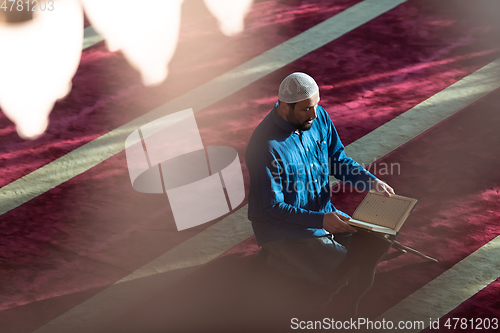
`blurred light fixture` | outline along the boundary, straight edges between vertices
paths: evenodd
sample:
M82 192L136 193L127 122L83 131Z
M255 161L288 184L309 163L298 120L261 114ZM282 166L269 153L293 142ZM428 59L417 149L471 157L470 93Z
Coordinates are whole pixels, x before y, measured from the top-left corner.
M24 139L34 139L43 134L48 125L48 117L56 101L68 94L71 89L71 79L75 75L80 59L83 40L83 8L96 31L103 36L110 51L114 52L121 50L130 64L140 72L144 84L148 86L159 84L165 80L168 74L168 65L174 54L179 36L182 0L59 0L50 8L34 12L26 10L19 12L0 12L0 106L8 118L15 123L18 134ZM210 12L217 18L221 31L229 37L244 30L244 18L254 0L204 0Z
M140 72L145 85L156 85L164 81L168 73L168 65L176 49L180 26L182 0L150 0L146 1L128 0L81 0L87 15L94 29L105 38L109 50L113 52L121 50L130 64Z
M205 0L205 3L210 12L218 19L220 28L223 33L228 36L232 36L243 31L244 29L244 19L254 0Z
M43 134L48 124L48 117L56 101L68 94L71 88L71 81L76 72L80 61L83 38L83 12L79 0L58 1L55 10L33 12L33 20L12 24L0 23L0 106L8 118L15 123L18 134L24 139L34 139Z

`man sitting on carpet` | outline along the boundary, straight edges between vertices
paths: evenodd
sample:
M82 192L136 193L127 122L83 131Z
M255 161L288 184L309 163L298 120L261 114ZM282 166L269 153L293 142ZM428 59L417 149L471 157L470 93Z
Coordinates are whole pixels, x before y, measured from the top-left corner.
M330 199L329 175L367 191L372 189L389 196L394 193L392 188L377 178L345 154L343 145L327 112L319 104L319 88L313 78L303 73L293 73L284 79L279 88L279 100L275 107L255 129L246 151L246 163L250 174L249 215L258 243L268 255L267 263L287 274L298 276L316 283L329 285L328 300L343 286L348 282L354 294L352 308L356 313L359 300L372 284L375 268L382 256L391 247L387 241L368 232L357 230L345 222L350 218L335 208Z

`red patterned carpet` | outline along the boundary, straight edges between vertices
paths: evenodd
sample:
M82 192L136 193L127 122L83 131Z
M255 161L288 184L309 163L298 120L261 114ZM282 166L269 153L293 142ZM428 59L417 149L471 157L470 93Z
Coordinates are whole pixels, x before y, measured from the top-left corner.
M405 224L398 239L402 242L440 260L436 265L410 253L385 261L379 265L375 285L367 295L360 309L360 317L375 318L415 291L500 234L500 174L496 169L500 156L489 149L500 145L500 139L496 130L500 124L500 115L496 107L500 101L500 89L448 119L376 163L400 163L401 175L383 176L400 194L420 199L419 203ZM319 306L323 288L306 283L297 278L285 277L273 269L260 266L253 256L257 250L256 240L252 237L200 269L181 282L169 287L106 326L102 332L138 332L140 327L156 332L158 327L169 327L175 331L252 332L264 331L281 332L290 330L290 318L305 320L320 320L333 317L342 309L342 304L334 304L326 309ZM450 331L443 327L446 318L498 318L498 287L499 279L441 319L442 332ZM351 214L364 195L353 193L341 193L333 199L337 206ZM190 316L195 316L197 320L189 321Z
M338 39L290 64L196 114L204 145L225 145L238 149L248 190L248 179L244 161L244 151L252 131L276 101L276 90L282 78L294 71L305 71L317 80L321 90L321 104L328 110L346 146L500 56L500 30L495 11L485 6L489 1L466 2L457 0L442 2L411 0ZM85 300L217 221L177 233L166 197L136 193L130 186L124 153L120 153L101 164L0 217L0 332L30 332ZM248 17L245 31L240 37L230 38L221 35L214 20L199 1L185 1L180 43L167 82L156 88L143 88L138 75L120 55L107 52L102 43L85 50L70 96L56 105L48 132L37 141L23 141L17 137L13 125L0 113L0 186L6 185L111 130L194 88L302 32L358 2L352 0L332 1L257 1ZM496 91L382 159L379 163L400 163L401 175L382 176L401 194L418 198L420 202L399 236L402 241L440 259L438 265L428 265L415 256L407 255L381 263L375 286L367 297L362 313L372 319L498 235L500 178L497 170L500 120L497 110L500 93ZM314 307L321 289L255 265L253 254L258 250L253 237L220 257L110 324L108 332L119 332L118 327L147 327L147 323L158 323L170 331L287 331L291 316L312 319L331 315L332 308L321 312ZM498 280L448 314L453 317L498 317ZM351 214L362 196L340 192L333 199L336 206Z

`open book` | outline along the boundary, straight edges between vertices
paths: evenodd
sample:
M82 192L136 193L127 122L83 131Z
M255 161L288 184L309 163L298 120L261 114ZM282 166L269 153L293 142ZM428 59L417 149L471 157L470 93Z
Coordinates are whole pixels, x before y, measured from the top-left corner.
M418 200L398 195L393 195L389 197L373 192L369 192L357 208L348 223L353 226L377 232L396 235L416 204Z

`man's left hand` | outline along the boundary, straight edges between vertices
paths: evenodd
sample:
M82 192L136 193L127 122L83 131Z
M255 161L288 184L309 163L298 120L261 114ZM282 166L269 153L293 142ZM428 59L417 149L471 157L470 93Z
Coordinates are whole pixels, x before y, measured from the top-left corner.
M378 179L376 179L373 184L372 188L371 192L372 191L383 194L386 196L390 197L392 194L396 194L395 193L392 187L391 187L386 183Z

